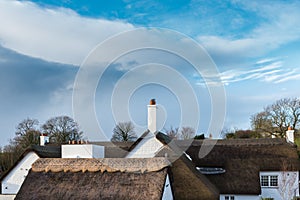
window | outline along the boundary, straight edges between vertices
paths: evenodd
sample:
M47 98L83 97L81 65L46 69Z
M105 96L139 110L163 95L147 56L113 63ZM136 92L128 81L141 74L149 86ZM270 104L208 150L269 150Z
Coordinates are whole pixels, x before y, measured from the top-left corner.
M234 196L225 196L225 200L234 200Z
M268 181L269 176L261 176L261 186L269 186L269 179Z
M261 178L261 186L264 187L277 187L278 185L278 176L276 175L269 175L271 176L266 175L262 175Z
M278 176L270 176L270 186L278 186Z

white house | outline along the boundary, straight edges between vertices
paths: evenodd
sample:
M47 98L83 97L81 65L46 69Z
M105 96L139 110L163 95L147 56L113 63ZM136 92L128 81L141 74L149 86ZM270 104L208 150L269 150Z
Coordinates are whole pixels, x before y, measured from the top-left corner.
M273 172L260 172L261 188L261 197L266 198L271 198L280 200L291 199L296 196L299 196L299 171L275 171Z
M49 147L33 145L32 147L27 150L22 154L20 158L10 170L2 177L1 182L1 193L0 198L3 199L13 199L18 192L26 177L32 165L38 158L43 157L60 157L60 147L54 146ZM43 136L42 139L48 139Z
M1 181L1 194L6 196L0 196L1 198L4 197L8 198L8 195L12 195L12 197L17 194L27 175L33 163L39 158L100 158L104 158L104 147L102 146L91 144L72 144L57 146L44 146L45 142L42 141L49 141L49 138L44 135L40 136L41 142L40 141L41 146L37 146L35 145L23 153L23 154L19 160L4 176Z
M157 116L157 108L156 103L154 99L150 100L150 105L148 105L148 131L145 132L136 142L133 146L135 147L130 151L126 157L129 158L148 158L155 157L155 156L161 149L164 145L161 141L157 139L156 135L158 132L156 124Z

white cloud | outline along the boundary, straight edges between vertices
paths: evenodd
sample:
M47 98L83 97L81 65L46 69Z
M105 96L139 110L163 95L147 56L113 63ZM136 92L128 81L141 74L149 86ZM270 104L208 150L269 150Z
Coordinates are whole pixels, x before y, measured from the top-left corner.
M0 44L23 54L44 59L50 61L79 65L91 50L100 42L115 34L135 28L134 26L128 23L120 21L110 21L103 19L95 19L82 17L71 10L60 8L43 8L31 2L26 1L3 0L5 1L0 1L0 22L1 26L0 31Z
M235 39L229 38L231 37L225 38L219 36L209 35L202 35L198 36L198 41L200 41L208 51L210 53L216 58L227 59L227 60L239 58L252 58L263 55L287 43L300 39L300 28L299 24L300 16L300 3L283 4L277 3L278 4L270 3L260 3L250 3L250 5L242 5L250 12L256 12L261 17L258 21L257 27L252 30L242 38Z

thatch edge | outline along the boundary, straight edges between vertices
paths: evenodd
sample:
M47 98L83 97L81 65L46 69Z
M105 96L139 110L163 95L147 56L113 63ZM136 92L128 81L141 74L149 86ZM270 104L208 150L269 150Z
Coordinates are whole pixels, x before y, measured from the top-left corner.
M32 166L32 171L35 172L62 172L60 171L67 172L87 172L85 171L94 172L137 172L141 173L150 172L154 172L159 171L167 167L171 164L166 158L160 157L154 158L104 158L100 159L78 158L41 158L36 161Z

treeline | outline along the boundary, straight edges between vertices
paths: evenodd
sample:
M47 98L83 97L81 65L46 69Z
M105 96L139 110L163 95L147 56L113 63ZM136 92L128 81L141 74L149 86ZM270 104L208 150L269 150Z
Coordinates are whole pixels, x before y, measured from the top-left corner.
M274 103L267 106L260 112L256 113L250 117L251 123L251 130L241 130L237 129L233 130L224 130L223 133L227 138L254 138L269 137L273 137L284 138L289 127L292 127L297 135L300 124L300 98L284 98L274 102Z
M59 117L54 117L46 121L44 124L40 125L38 120L29 118L25 119L16 126L16 130L14 138L10 140L9 144L0 149L0 176L14 164L19 158L24 151L32 145L38 145L40 141L39 140L39 136L42 134L47 134L49 137L51 143L61 144L66 143L70 140L77 140L81 139L83 134L80 130L79 126L71 117L65 116L57 116Z

